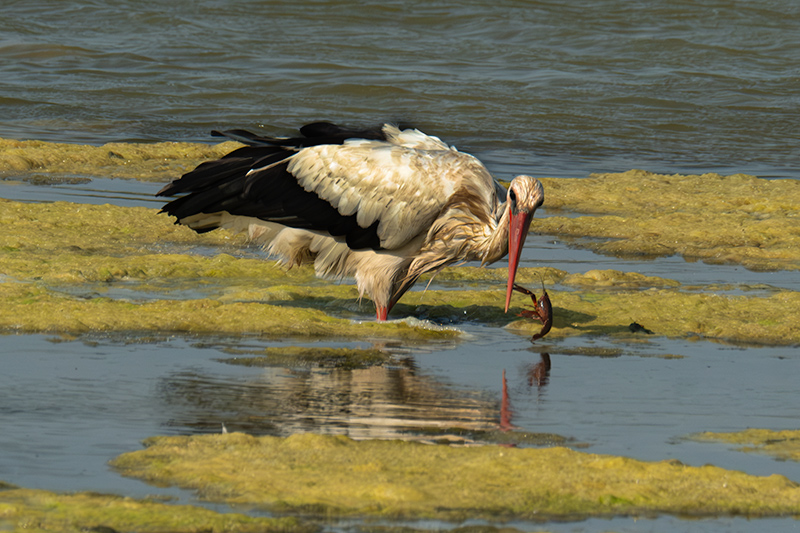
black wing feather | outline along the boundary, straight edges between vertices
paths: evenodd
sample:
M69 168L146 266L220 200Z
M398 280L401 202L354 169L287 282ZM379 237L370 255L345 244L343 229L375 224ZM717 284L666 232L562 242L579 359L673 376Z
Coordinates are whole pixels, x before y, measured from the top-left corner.
M357 224L356 215L343 216L329 203L312 192L305 191L287 170L288 158L304 147L326 144L340 144L351 138L385 140L382 129L351 130L326 122L317 122L305 126L300 130L302 137L282 138L263 137L244 130L214 131L211 135L222 136L247 144L216 160L202 163L195 169L161 189L156 196L169 196L188 193L166 204L161 211L177 217L179 221L192 215L225 211L233 215L253 217L297 228L325 231L334 236L343 237L351 249L380 249L380 240L377 235L378 220L366 229ZM201 233L217 228L207 227L196 230ZM249 175L250 169L263 169Z

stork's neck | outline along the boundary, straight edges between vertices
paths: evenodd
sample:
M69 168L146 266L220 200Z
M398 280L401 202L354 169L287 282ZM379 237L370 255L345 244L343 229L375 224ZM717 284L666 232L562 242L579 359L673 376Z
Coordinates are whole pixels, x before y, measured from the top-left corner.
M491 232L478 247L480 251L481 261L482 265L489 264L494 262L504 257L508 252L508 247L510 220L510 210L507 202L504 202L498 206L496 213L500 215L496 222L496 224Z

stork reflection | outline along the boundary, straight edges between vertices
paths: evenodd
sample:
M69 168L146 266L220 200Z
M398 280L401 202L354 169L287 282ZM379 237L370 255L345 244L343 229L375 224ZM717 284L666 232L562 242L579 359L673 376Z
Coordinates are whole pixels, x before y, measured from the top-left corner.
M513 413L509 397L505 369L503 369L502 376L502 387L501 404L499 430L506 432L515 429L515 427L511 422Z
M549 372L551 368L551 361L549 353L541 353L539 362L525 366L525 374L527 377L527 385L532 388L535 383L540 394L549 381ZM502 388L500 413L499 430L505 432L511 431L517 429L512 422L513 415L514 413L509 394L505 368L502 372Z

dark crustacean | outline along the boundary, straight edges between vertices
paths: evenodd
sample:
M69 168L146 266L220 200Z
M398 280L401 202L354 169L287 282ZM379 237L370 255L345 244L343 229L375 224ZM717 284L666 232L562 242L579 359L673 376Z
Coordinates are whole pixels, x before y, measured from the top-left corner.
M538 319L543 325L539 333L532 335L531 342L542 338L551 330L553 319L553 314L551 302L548 294L542 282L543 293L541 297L537 300L535 293L515 283L513 289L530 296L535 306L533 310L523 310L518 316Z

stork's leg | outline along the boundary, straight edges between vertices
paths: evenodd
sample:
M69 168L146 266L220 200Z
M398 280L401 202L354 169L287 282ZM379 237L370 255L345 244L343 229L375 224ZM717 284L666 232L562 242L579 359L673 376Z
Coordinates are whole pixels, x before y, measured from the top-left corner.
M387 306L382 306L376 305L377 321L381 322L387 320L388 314L391 310L395 302L390 302Z

